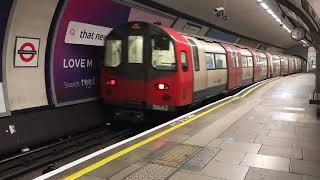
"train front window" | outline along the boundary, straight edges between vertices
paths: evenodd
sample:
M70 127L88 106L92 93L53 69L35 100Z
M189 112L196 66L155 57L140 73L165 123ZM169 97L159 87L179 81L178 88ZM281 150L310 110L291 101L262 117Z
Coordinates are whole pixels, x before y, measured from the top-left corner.
M129 36L128 39L128 63L132 63L139 64L143 63L143 36Z
M104 61L104 65L107 67L115 67L119 66L121 62L122 46L122 41L120 40L107 40L106 45L106 53Z
M155 37L151 37L152 49L152 65L155 69L159 70L163 70L172 71L176 70L176 62L174 46L173 42L166 36L153 36Z

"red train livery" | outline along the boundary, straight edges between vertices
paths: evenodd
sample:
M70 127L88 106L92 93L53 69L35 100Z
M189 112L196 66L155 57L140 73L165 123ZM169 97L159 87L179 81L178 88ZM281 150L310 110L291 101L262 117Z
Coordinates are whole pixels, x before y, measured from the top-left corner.
M101 93L103 101L116 107L142 110L149 109L163 111L168 111L175 110L180 107L184 107L193 103L225 92L229 90L249 85L262 80L276 76L297 73L302 71L302 60L293 56L273 54L268 52L261 52L254 49L235 47L237 46L225 43L219 43L205 37L201 38L180 33L170 28L142 22L131 22L114 28L106 40L105 52L104 67L101 73Z

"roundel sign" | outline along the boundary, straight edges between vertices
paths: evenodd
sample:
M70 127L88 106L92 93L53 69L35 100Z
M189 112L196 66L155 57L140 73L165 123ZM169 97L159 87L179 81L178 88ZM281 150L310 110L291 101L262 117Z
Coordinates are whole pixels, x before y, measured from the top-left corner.
M16 40L15 55L15 59L14 66L17 67L36 67L38 66L38 62L39 48L40 39L33 38L29 38L17 37Z

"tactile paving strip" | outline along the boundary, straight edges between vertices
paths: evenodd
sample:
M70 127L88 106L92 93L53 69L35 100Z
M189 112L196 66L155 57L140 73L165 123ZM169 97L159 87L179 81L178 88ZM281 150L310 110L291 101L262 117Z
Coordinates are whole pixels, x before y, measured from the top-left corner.
M150 163L152 164L148 164L140 169L131 174L125 178L123 179L126 180L163 180L176 170L176 168Z
M171 149L155 159L154 161L153 159L153 163L159 164L167 166L178 167L182 165L183 163L189 159L199 151L200 151L200 148L198 147L190 146L186 145L182 145L178 144Z
M183 142L181 143L189 145L204 147L208 144L215 138L219 136L222 132L228 128L245 114L258 104L258 102L249 102L251 103L246 103L223 117L215 121L210 125L198 133L193 136L192 136Z

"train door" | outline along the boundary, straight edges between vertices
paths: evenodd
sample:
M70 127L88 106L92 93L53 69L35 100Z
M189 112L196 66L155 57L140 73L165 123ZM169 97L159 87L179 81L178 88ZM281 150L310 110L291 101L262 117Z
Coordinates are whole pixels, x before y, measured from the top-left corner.
M236 55L236 65L237 69L236 78L237 76L236 85L238 87L240 87L242 83L242 72L243 74L242 68L241 55L240 51L237 50L235 51Z
M255 52L251 50L250 51L252 54L252 60L253 64L252 62L253 66L253 82L257 82L259 72L258 74L257 59L257 57Z
M147 33L147 27L137 26L134 27L130 26L123 26L114 30L108 37L106 44L106 59L105 66L107 69L108 75L105 80L108 87L108 94L113 95L109 97L133 104L143 104L145 97L146 91L145 83L147 80L147 66L148 66L146 57L148 57L148 42L146 41Z
M273 72L273 68L272 57L270 54L266 53L265 53L267 57L267 62L268 66L267 64L268 71L267 78L269 78L273 77L272 72Z
M179 105L184 105L189 104L192 102L193 90L193 72L192 74L193 69L191 59L191 52L190 47L185 44L180 43L179 47L177 44L176 49L177 56L178 62L177 60L178 70L179 83L179 87L177 90L180 92L177 94L182 95L175 100L177 100Z
M236 88L236 62L233 53L234 51L229 45L225 44L221 44L221 46L223 46L226 51L227 57L227 61L228 77L228 89L232 89Z
M207 77L206 68L206 63L205 61L201 61L200 59L204 59L206 57L202 57L204 53L205 50L204 50L203 46L197 46L198 42L199 44L198 40L194 39L190 37L186 37L191 46L192 55L193 69L193 102L202 98L201 91L201 90L205 90L207 87Z
M143 102L145 98L145 93L146 88L145 87L145 82L149 79L145 79L148 77L147 72L147 66L146 68L147 63L145 58L146 56L146 45L145 36L144 32L138 31L132 31L128 36L128 43L125 43L129 46L127 47L128 51L128 61L126 62L126 66L124 66L124 72L126 77L137 77L135 78L139 81L128 81L126 90L126 94L128 95L129 101L138 102Z

